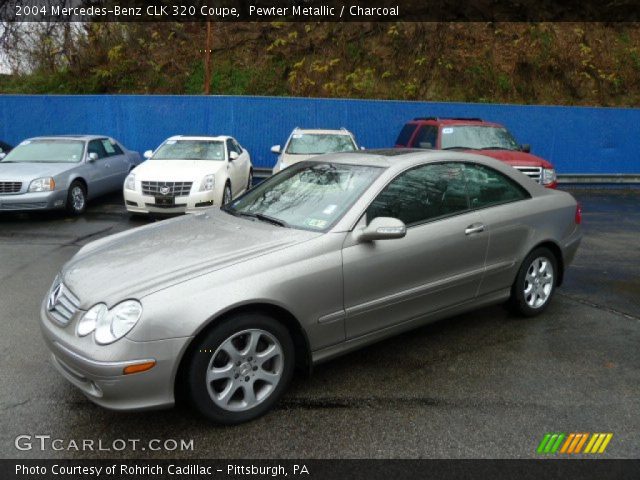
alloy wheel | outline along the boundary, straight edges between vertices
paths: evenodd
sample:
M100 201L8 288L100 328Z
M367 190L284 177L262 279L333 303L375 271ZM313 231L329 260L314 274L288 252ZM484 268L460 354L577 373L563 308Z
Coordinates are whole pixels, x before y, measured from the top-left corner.
M549 299L553 289L554 275L552 263L548 258L540 256L534 259L527 270L524 281L524 298L528 306L535 309L540 308L546 304Z

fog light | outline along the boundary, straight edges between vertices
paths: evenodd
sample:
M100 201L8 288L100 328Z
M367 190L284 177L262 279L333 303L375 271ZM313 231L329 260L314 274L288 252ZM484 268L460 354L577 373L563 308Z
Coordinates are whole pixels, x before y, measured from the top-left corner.
M156 362L154 361L151 361L127 366L123 370L123 374L125 375L143 372L149 370L155 366Z

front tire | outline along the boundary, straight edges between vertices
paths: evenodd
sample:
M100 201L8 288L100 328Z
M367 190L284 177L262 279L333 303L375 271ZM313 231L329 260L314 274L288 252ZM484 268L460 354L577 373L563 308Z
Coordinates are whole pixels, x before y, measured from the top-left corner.
M227 182L224 189L223 194L221 207L231 202L232 198L232 193L231 186L229 182Z
M513 310L523 316L532 317L541 313L547 308L555 291L558 275L557 260L553 252L546 248L541 247L535 249L526 257L521 266L512 288L510 303Z
M253 171L252 168L249 172L248 179L248 181L246 189L247 191L251 189L253 185Z
M87 196L86 187L80 181L73 181L68 190L66 205L67 213L74 216L80 215L85 212L87 203L86 196Z
M283 325L267 315L256 313L248 313L231 317L210 329L194 347L185 370L187 393L194 407L204 416L216 423L231 425L252 420L264 414L273 407L283 394L291 380L294 369L294 346L290 334Z

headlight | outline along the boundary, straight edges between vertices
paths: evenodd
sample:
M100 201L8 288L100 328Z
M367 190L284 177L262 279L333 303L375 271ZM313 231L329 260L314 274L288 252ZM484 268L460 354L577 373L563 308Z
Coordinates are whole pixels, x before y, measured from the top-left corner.
M44 177L46 178L41 178L34 180L30 183L28 191L31 192L40 192L53 191L55 188L55 182L53 178L49 177Z
M85 314L82 318L78 323L76 331L78 336L82 337L87 335L93 332L96 328L98 322L108 311L106 304L97 304L88 311Z
M212 191L214 187L215 179L215 175L211 174L205 176L201 184L200 191Z
M135 174L131 173L126 177L124 187L127 190L135 191Z
M556 180L556 173L554 169L551 169L543 168L542 173L542 184L544 185L548 185L554 183Z
M139 320L142 314L142 306L137 300L127 300L117 305L110 310L103 304L98 304L91 308L82 318L78 324L77 329L78 336L85 336L94 331L96 344L104 345L112 343L125 336L136 324Z

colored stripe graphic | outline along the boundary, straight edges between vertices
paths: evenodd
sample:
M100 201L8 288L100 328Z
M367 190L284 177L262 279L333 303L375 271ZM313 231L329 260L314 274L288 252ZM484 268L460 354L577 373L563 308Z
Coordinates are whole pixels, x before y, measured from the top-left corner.
M542 454L553 454L557 453L568 454L578 454L582 453L589 454L600 454L604 453L613 436L613 433L571 433L567 434L561 433L547 433L544 436L537 449L537 453Z

